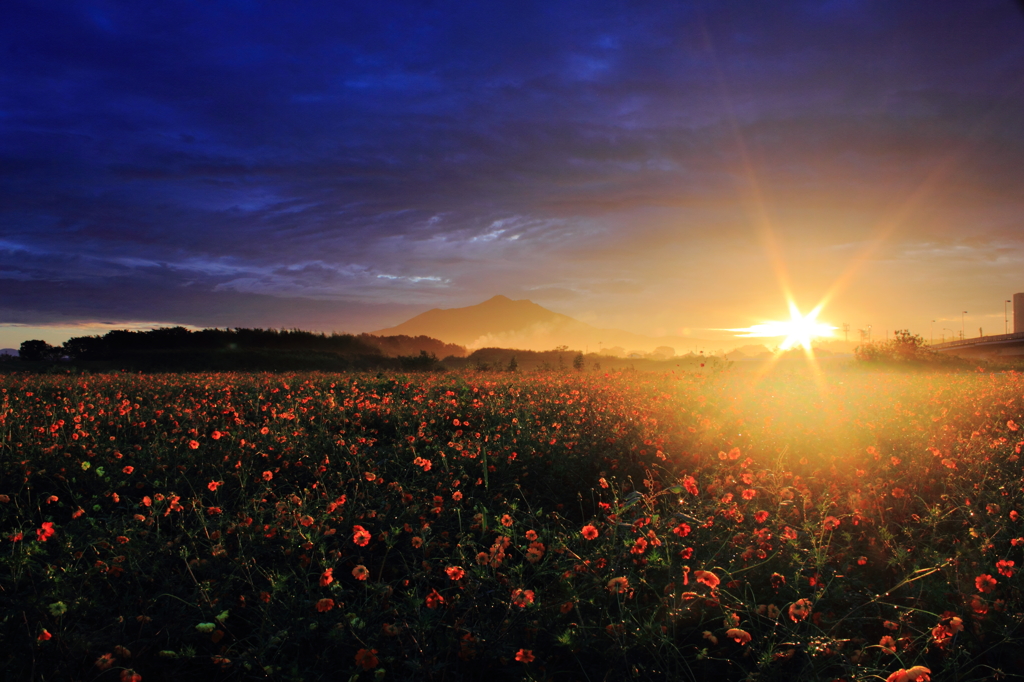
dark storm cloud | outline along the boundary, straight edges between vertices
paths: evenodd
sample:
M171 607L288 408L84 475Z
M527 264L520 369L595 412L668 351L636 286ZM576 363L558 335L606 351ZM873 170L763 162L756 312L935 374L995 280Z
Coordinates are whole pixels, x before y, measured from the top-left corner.
M891 205L924 180L936 165L957 157L943 200L994 208L1022 184L1024 17L1009 1L819 2L732 2L301 3L6 2L0 41L0 283L7 322L83 319L159 319L190 324L312 326L340 318L368 320L388 301L416 304L468 303L501 291L595 291L604 285L573 269L571 258L598 260L610 250L622 255L625 236L637 255L606 276L642 290L629 271L644 266L643 249L682 238L708 242L707 231L740 239L753 177L764 193L797 212L826 205L861 209ZM994 233L1011 233L1022 226L1012 220L989 224ZM562 277L536 283L537 273L557 269ZM678 211L670 218L647 219L661 209Z

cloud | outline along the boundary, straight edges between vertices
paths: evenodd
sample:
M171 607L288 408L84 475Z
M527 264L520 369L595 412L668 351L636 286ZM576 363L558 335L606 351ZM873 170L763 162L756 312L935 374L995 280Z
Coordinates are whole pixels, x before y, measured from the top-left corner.
M937 254L980 276L983 261L1007 277L1017 265L1002 249L1020 230L1024 111L1019 65L1024 62L1023 19L1010 2L801 2L754 5L736 0L691 3L535 2L424 5L414 2L224 5L169 2L143 6L81 1L56 14L31 1L8 2L0 38L7 49L0 71L0 277L14 289L9 309L34 320L79 315L151 320L153 307L184 323L326 324L332 306L359 321L384 310L474 303L491 294L525 292L638 325L674 326L659 307L725 327L743 323L709 321L745 288L772 282L763 226L769 223L791 262L830 272L842 267L843 245L868 243L915 191L927 186L926 198L890 232L885 257L913 266L928 238L947 245L968 234L988 235L973 251ZM825 276L806 275L809 289Z

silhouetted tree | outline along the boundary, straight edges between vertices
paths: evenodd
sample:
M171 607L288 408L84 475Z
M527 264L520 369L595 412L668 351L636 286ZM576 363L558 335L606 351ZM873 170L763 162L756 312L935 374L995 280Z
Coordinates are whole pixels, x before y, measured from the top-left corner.
M60 347L55 347L42 340L28 340L21 344L19 350L19 356L22 360L29 361L55 361L60 360L63 355L63 349Z

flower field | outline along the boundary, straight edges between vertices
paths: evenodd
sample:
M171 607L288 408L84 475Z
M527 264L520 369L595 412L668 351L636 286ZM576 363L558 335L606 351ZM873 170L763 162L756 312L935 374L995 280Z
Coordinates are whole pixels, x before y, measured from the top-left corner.
M0 673L6 679L144 681L182 679L391 680L553 679L560 680L926 680L1019 679L1024 668L1024 608L1019 571L1024 560L1022 469L1024 379L1017 373L875 373L833 370L820 377L791 368L760 376L750 372L674 373L223 374L52 376L11 375L0 378Z

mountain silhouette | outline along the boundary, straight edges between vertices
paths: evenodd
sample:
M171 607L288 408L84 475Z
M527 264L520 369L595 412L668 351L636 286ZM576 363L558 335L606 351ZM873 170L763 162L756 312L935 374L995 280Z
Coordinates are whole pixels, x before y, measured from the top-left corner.
M549 310L529 300L513 300L501 294L476 305L450 309L432 309L394 327L371 332L379 336L403 335L414 336L423 335L464 346L471 350L488 347L513 348L527 350L549 350L565 344L569 349L624 355L631 353L651 353L660 348L662 353L671 356L667 349L680 355L701 350L710 351L733 343L674 336L650 337L621 330L599 328Z

